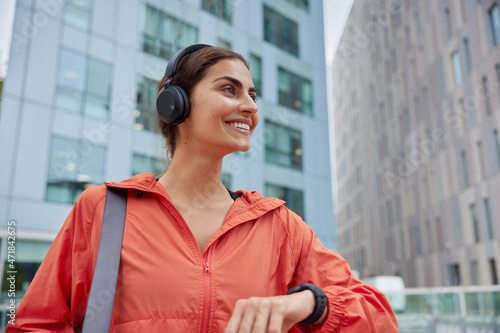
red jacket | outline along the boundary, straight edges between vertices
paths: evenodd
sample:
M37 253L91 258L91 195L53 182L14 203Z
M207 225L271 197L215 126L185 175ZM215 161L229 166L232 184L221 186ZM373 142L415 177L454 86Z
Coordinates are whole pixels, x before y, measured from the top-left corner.
M223 332L237 299L255 296L284 295L288 289L305 282L311 282L321 287L327 295L329 304L329 316L320 329L295 325L291 331L296 332L318 329L323 332L397 332L397 324L387 299L378 291L354 278L346 261L337 254L322 245L310 227L297 215L286 208L283 201L273 198L266 198L257 192L237 191L241 195L231 207L221 227L209 242L202 254L192 233L162 186L148 173L111 185L128 189L128 202L121 259L110 332ZM96 260L106 192L104 185L88 189L78 199L51 247L16 312L15 326L9 325L6 332L26 331L47 332L72 332L82 325ZM136 196L137 191L142 191L142 196Z

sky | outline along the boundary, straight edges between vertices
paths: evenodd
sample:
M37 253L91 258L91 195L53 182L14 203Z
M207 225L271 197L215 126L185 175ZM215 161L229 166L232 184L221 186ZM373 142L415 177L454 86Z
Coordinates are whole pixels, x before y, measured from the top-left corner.
M348 17L353 0L309 0L312 1L323 1L325 30L325 57L328 64L332 61L339 39L342 34L346 19ZM0 77L5 77L8 63L9 49L12 31L12 27L16 0L0 0Z
M325 56L327 64L332 62L336 50L346 22L350 12L354 0L323 0L324 21L325 33ZM313 2L317 0L309 0Z
M12 31L13 18L14 14L15 4L15 0L0 0L0 77L5 77L6 73L9 48Z

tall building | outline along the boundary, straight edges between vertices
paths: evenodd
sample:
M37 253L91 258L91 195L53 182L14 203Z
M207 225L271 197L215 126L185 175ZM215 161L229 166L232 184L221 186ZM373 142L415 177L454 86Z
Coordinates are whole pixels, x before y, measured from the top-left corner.
M498 284L500 257L500 202L500 145L498 132L500 128L500 2L471 0L415 1L402 0L380 1L355 0L332 67L337 169L338 190L336 212L340 252L362 276L381 275L401 275L409 287Z
M2 250L0 264L8 260L8 223L15 222L15 265L19 272L16 284L20 295L25 290L76 199L84 189L106 181L119 181L148 170L159 176L167 166L163 143L154 132L156 90L168 60L176 50L196 42L224 46L242 54L249 62L254 82L259 94L260 123L252 139L250 152L233 154L224 160L223 181L231 189L257 190L266 195L281 197L313 227L326 247L336 248L330 177L328 134L328 118L326 96L322 5L320 1L297 0L259 1L223 0L148 0L144 1L92 0L17 0L9 65L3 91L0 117L0 205ZM4 283L3 303L8 286Z

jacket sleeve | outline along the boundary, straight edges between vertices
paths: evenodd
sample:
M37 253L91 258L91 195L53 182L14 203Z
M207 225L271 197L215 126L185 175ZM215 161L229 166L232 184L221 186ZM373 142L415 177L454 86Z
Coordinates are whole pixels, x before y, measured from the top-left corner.
M305 332L340 332L344 333L373 332L398 332L397 320L385 295L373 287L355 278L352 274L348 263L338 254L324 247L311 228L297 215L285 208L285 215L291 239L292 249L296 264L293 278L288 287L290 288L303 283L313 283L320 287L327 294L329 314L327 318L320 328L312 325L296 325L299 329Z
M92 188L83 193L75 204L56 237L16 311L14 325L10 322L5 332L73 332L78 329L83 321L92 275L93 267L91 263L93 257L97 255L90 245L91 233L96 207L99 202L98 197L105 197L105 191Z

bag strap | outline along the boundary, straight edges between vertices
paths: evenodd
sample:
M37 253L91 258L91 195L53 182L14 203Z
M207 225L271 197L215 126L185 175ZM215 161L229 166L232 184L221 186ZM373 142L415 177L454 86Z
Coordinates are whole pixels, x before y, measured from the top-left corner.
M108 332L110 325L120 261L127 204L127 190L118 188L107 187L106 197L97 260L83 324L82 333L93 333Z

